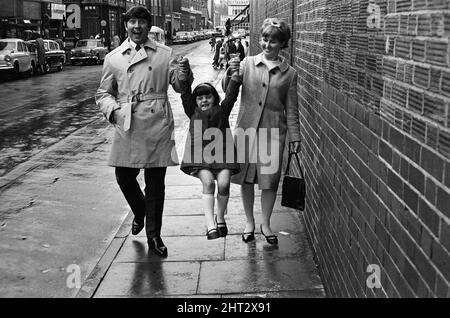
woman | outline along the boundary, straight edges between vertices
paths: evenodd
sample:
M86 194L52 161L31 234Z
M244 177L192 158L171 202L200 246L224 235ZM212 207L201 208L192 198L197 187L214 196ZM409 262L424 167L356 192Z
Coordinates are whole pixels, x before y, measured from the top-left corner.
M266 19L262 25L260 45L263 52L259 55L245 58L241 63L240 73L243 78L241 105L236 125L235 140L238 154L245 153L245 158L239 159L241 172L232 178L232 182L241 185L241 194L247 221L242 237L244 242L249 242L255 240L254 200L255 196L254 185L258 184L261 194L262 217L261 232L269 244L278 244L278 240L271 228L270 222L281 174L281 166L287 131L289 131L291 149L295 152L300 152L300 127L298 110L297 87L297 73L288 63L285 59L279 56L281 50L287 48L291 35L290 29L284 21L276 19ZM252 128L258 137L248 142L241 142L246 138L239 138L240 133L251 134ZM226 76L223 81L224 89L228 84L230 76ZM270 152L271 162L267 163L266 157Z

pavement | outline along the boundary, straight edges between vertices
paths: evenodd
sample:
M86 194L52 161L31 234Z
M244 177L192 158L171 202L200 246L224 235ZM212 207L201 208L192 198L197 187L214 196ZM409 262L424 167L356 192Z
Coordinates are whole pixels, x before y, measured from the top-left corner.
M201 181L183 174L178 167L169 168L166 180L166 198L162 234L163 239L168 248L169 256L163 259L148 251L144 230L139 236L131 236L132 214L115 182L113 169L106 164L113 134L112 128L100 118L76 132L0 179L1 212L9 216L0 221L0 249L2 256L0 263L0 297L66 297L89 298L143 297L156 298L255 298L321 298L326 296L307 238L300 211L281 207L279 194L274 210L271 227L279 237L279 246L269 245L259 231L260 217L260 193L256 191L255 214L257 224L256 241L246 244L241 239L245 218L238 186L232 184L230 201L226 218L230 234L225 238L208 241L201 205ZM196 79L194 85L204 80L213 83L221 94L220 81L223 72L212 71L211 54L205 42L202 54L188 54ZM182 111L180 98L172 90L169 95L177 124L176 135L177 150L181 158L188 122ZM239 105L236 105L230 118L232 127L236 120Z

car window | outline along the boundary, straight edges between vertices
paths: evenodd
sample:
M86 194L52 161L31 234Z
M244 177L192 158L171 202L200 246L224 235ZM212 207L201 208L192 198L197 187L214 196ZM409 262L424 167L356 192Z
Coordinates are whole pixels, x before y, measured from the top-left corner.
M103 43L101 41L97 41L97 47L103 47Z
M0 51L7 50L9 51L15 49L15 43L13 42L4 41L0 41Z
M51 50L58 50L57 44L54 42L50 42L50 46Z
M18 42L17 44L17 48L18 52L22 52L24 51L23 44L22 42Z
M48 42L44 42L44 47L47 52L49 50L49 46Z

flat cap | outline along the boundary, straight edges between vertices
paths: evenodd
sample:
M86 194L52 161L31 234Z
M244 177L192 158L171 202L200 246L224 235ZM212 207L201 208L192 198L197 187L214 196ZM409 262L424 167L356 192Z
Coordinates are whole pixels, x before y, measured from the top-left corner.
M126 23L132 18L143 19L147 20L150 25L151 21L151 15L150 11L146 8L141 6L136 6L131 8L125 13L124 18L124 22Z

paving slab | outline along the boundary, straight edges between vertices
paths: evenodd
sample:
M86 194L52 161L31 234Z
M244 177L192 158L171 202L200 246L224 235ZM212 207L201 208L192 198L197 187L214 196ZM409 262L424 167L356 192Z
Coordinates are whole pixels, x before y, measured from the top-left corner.
M170 237L164 238L164 243L170 248L168 257L162 259L153 253L148 251L147 240L145 237L139 237L137 238L129 237L126 241L123 247L117 256L115 260L116 263L123 263L127 262L144 263L167 262L194 261L219 261L225 259L224 250L225 241L223 238L214 240L207 240L205 236L191 236L187 237L180 236L176 237ZM154 266L151 263L149 267Z
M320 288L321 284L320 278L314 274L315 268L305 264L299 259L286 259L266 258L262 260L251 259L220 262L203 262L201 267L198 291L199 294L227 294L263 292L275 292L300 290Z
M133 297L138 296L142 297L149 296L153 297L157 296L180 295L196 295L198 278L200 269L200 262L156 262L149 266L148 263L113 263L97 292L95 297L114 296L126 296Z

